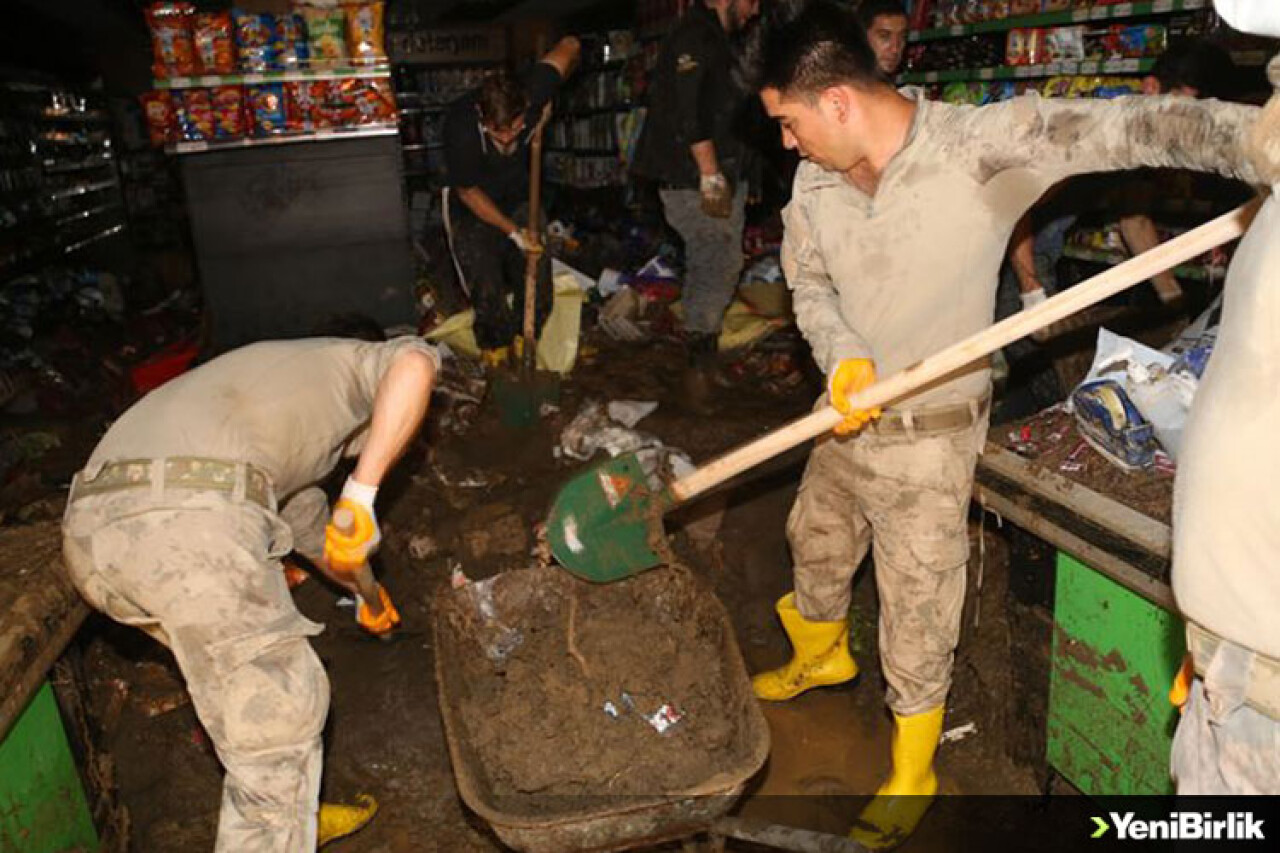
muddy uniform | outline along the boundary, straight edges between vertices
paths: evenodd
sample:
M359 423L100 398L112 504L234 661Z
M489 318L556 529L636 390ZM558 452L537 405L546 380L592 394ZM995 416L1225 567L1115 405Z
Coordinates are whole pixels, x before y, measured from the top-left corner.
M838 175L806 162L797 171L792 201L784 212L783 268L794 295L795 314L819 364L829 375L843 358L873 358L878 374L886 377L990 325L1000 265L1015 222L1049 186L1073 174L1148 166L1194 168L1250 179L1241 141L1257 109L1206 101L1141 97L1085 102L1024 97L985 107L955 106L919 99L907 140L882 174L875 196L868 196ZM882 420L849 440L823 439L814 450L787 527L795 563L796 605L804 618L821 622L846 618L851 580L869 545L873 547L880 601L880 647L890 706L900 715L912 715L943 704L948 689L964 591L968 546L966 521L976 459L986 436L990 370L983 363L886 409Z
M1234 255L1226 282L1222 320L1213 356L1200 384L1183 439L1175 487L1172 581L1178 604L1188 620L1188 640L1197 676L1176 734L1172 764L1180 795L1280 794L1280 574L1280 399L1275 392L1280 386L1280 208L1273 193L1280 189L1278 182ZM1263 128L1280 134L1280 94L1267 105ZM1280 140L1272 139L1270 156L1273 179L1280 178ZM1273 82L1280 87L1280 58L1271 65Z
M324 669L305 638L323 630L296 611L278 560L296 546L317 559L322 550L326 500L317 485L344 455L355 455L364 444L377 386L396 355L412 348L434 355L434 350L415 337L381 344L332 339L258 343L226 354L148 394L112 426L74 482L64 522L64 552L72 579L91 605L123 623L138 626L170 647L185 677L196 710L226 769L216 850L240 853L310 853L316 846L316 816L321 770L321 733L328 710L328 684Z
M718 335L725 310L733 296L743 264L742 244L746 190L744 177L746 150L734 126L747 95L731 79L732 55L729 38L715 13L696 1L663 43L649 89L650 104L632 168L639 175L657 181L666 219L685 244L686 282L683 297L685 330L698 335ZM707 140L714 142L719 169L736 189L728 218L715 218L702 211L698 169L689 146Z

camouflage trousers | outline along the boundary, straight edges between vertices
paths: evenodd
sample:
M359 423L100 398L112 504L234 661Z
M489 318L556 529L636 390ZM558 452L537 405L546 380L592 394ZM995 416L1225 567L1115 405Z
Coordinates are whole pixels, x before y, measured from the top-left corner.
M1254 651L1223 641L1209 661L1197 660L1197 668L1205 673L1194 680L1175 734L1171 757L1171 770L1179 795L1280 795L1280 722L1245 703Z
M325 670L307 640L324 627L303 617L294 606L278 558L292 550L292 530L272 509L226 493L205 490L144 488L77 497L74 491L63 523L64 553L71 578L90 604L118 621L144 630L171 648L185 678L195 708L226 770L215 850L239 853L311 853L316 847L317 812L322 763L321 733L328 713L329 687Z
M819 440L810 458L786 528L794 560L795 603L802 616L811 621L834 621L848 618L852 581L868 550L872 549L879 600L879 650L887 686L887 704L900 715L913 715L943 704L949 688L965 590L969 546L967 518L977 456L985 439L987 422L984 414L968 427L933 433L868 429L844 440L831 434Z
M744 261L742 246L745 219L746 181L740 181L736 189L730 216L722 219L709 216L701 210L701 195L697 189L661 189L660 194L666 219L683 240L685 249L685 277L682 300L685 331L697 334L719 334L724 313L735 292Z

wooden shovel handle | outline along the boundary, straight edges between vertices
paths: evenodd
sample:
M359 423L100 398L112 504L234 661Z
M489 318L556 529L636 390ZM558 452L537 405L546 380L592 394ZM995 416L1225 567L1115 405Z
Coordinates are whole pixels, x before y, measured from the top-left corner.
M371 568L367 561L354 573L354 579L362 598L372 614L376 617L381 615L385 609L382 602L377 583L372 573ZM352 536L355 531L355 517L352 511L346 508L339 508L333 513L332 522L336 529L345 536Z
M530 147L530 190L528 232L531 238L541 245L540 228L541 182L543 143L543 131L551 113L551 106L548 102L534 130ZM522 332L525 344L524 359L527 365L532 365L536 356L536 305L537 269L540 258L537 252L527 252L526 259L523 327Z
M1257 212L1261 199L1255 200L1107 270L1030 309L1025 309L994 325L864 389L849 401L853 410L885 406L1017 340L1242 235ZM670 492L674 503L683 502L780 453L831 430L844 419L831 405L721 456L671 485Z

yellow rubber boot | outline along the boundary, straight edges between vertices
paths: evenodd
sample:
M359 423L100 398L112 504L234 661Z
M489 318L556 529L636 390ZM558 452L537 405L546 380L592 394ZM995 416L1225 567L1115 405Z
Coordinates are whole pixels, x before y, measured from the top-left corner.
M849 625L847 619L831 622L808 621L800 613L794 604L794 593L789 593L777 602L776 609L794 651L794 657L783 667L753 677L753 689L758 698L770 701L783 701L788 700L813 687L834 685L850 681L858 674L858 668L848 650Z
M324 803L320 804L318 816L317 848L323 847L330 842L353 834L364 828L371 821L378 811L378 804L375 798L367 794L359 794L356 799L360 805L347 805Z
M895 724L892 746L893 769L890 777L860 815L850 836L864 846L876 850L888 849L903 843L913 832L936 795L938 783L933 764L943 724L944 708L940 706L922 713L908 716L894 714Z
M481 349L481 361L487 368L496 369L502 367L508 362L510 351L509 347L497 347L499 348Z

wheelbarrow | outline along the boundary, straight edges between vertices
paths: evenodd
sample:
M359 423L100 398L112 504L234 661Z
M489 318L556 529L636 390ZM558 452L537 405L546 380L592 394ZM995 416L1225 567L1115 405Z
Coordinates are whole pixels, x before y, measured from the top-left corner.
M693 614L722 664L720 676L727 687L723 713L732 718L734 735L724 751L732 757L709 778L690 779L681 788L654 795L570 796L513 793L495 783L496 767L485 763L468 722L466 697L473 687L462 662L479 654L490 656L533 621L526 616L535 608L569 606L571 578L554 568L514 571L442 593L433 606L435 665L443 727L458 790L467 807L486 822L504 845L528 853L569 853L573 851L620 851L684 840L686 850L722 850L725 837L744 838L755 843L803 853L855 853L864 849L849 839L727 816L751 779L765 763L770 745L768 727L755 700L729 617L713 594L688 575L672 572L662 606ZM563 751L585 763L593 759L567 737Z

